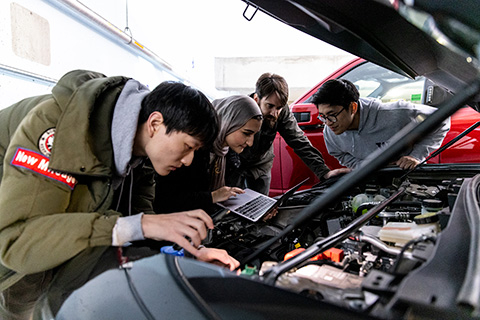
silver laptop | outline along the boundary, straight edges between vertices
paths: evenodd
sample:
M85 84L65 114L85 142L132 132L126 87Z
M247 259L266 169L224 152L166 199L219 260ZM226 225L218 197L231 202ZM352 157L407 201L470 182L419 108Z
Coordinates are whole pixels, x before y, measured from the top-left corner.
M298 190L309 178L307 178L284 193L280 198L276 199L271 198L248 188L244 190L245 194L238 194L238 195L218 204L223 207L245 218L254 222L258 221L260 218L272 209L280 206Z

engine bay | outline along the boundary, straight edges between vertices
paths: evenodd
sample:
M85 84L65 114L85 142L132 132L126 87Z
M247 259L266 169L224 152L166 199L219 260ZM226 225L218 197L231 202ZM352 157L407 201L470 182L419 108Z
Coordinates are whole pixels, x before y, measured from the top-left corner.
M244 273L253 278L267 277L272 268L286 263L295 256L303 254L317 244L325 240L334 245L293 265L273 278L275 286L312 298L353 310L387 319L396 313L405 314L405 310L393 310L401 307L397 296L403 294L399 288L409 275L422 268L434 257L439 238L448 226L462 185L476 173L472 168L457 166L456 170L426 166L425 170L419 170L404 178L399 170L382 170L363 184L357 186L333 202L307 221L295 227L287 234L278 238L275 242L245 266ZM277 216L269 221L253 223L229 213L217 223L208 245L224 249L240 261L260 247L263 242L279 235L292 223L301 212L321 195L329 192L329 185L319 185L307 190L299 191L283 206L279 208ZM400 190L404 191L381 210L377 212L350 233L343 235L338 235Z

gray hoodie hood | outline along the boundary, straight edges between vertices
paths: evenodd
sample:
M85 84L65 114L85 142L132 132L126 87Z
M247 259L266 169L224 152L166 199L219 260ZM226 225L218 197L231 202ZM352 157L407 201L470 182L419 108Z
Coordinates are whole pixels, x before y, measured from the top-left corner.
M121 177L126 177L128 165L132 158L133 146L137 128L139 115L141 107L141 103L143 99L150 91L146 86L135 80L131 79L125 85L116 103L113 116L111 133L114 155L116 174Z

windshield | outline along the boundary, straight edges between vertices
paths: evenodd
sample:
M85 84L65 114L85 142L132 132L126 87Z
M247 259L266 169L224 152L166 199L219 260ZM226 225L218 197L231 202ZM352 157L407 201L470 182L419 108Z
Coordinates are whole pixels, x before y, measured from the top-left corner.
M414 103L425 103L424 92L425 77L418 77L415 81L406 77L370 62L365 62L344 74L340 78L348 80L356 85L361 97L372 97L380 99L383 102L391 102L401 100L408 101ZM311 102L311 97L305 102Z

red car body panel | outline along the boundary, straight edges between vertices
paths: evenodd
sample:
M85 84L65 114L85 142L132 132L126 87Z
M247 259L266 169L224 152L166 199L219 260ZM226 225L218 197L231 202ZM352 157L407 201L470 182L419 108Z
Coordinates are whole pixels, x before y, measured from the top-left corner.
M311 142L322 154L326 163L331 169L342 167L337 160L327 152L323 137L323 124L317 119L318 111L314 104L304 102L312 96L325 81L341 77L358 66L364 64L365 60L361 58L356 58L327 77L291 104L290 108L294 114L303 114L302 120L298 122ZM311 178L301 189L308 189L320 181L286 143L278 133L274 143L275 157L272 170L272 179L270 189L270 196L275 196L283 193L307 177ZM480 163L480 129L477 128L438 155L427 162L429 163ZM443 145L449 142L472 125L480 120L480 113L469 107L465 107L456 112L451 118L451 128L444 140Z

